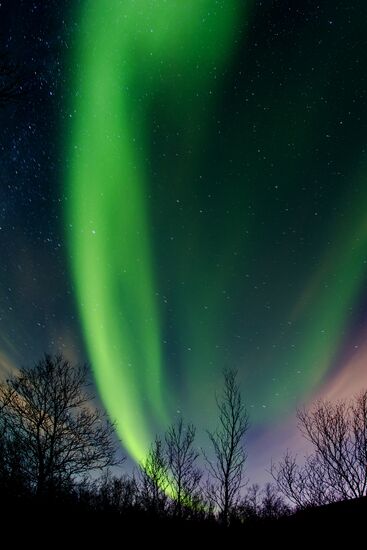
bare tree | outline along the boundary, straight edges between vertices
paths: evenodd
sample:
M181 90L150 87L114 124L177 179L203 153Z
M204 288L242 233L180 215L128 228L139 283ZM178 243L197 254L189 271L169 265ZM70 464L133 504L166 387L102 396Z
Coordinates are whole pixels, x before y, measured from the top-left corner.
M328 401L319 401L309 412L305 409L298 411L299 426L302 433L312 444L314 450L312 454L308 456L302 466L298 465L295 457L288 453L277 466L272 465L272 474L280 490L298 507L310 506L323 504L337 500L361 497L367 495L367 391L363 391L351 401L339 401L335 403Z
M242 522L251 521L253 522L260 519L275 520L289 514L290 510L277 486L268 482L262 490L258 484L251 485L247 490L236 511L235 515L236 519Z
M319 401L311 411L304 410L297 411L301 432L314 445L314 456L321 468L323 477L334 490L340 498L355 498L367 495L367 391L363 391L351 401L339 401L335 403L328 401Z
M352 424L351 428L354 445L354 453L355 469L357 470L358 488L357 493L362 496L367 496L367 389L359 394L351 405Z
M66 486L76 477L117 463L116 454L116 444L113 438L113 426L106 418L105 414L91 405L92 396L88 390L86 366L74 366L60 355L54 357L46 355L31 369L21 369L19 373L0 385L0 403L2 420L6 428L6 436L9 443L15 446L22 457L21 468L38 495Z
M262 492L259 484L255 483L248 487L243 497L236 507L235 516L237 520L244 521L251 520L255 520L259 518L261 514L261 494Z
M289 508L282 497L278 489L275 485L271 483L267 483L262 493L262 497L260 511L260 517L264 519L278 519L285 516L289 514Z
M94 492L96 495L97 505L99 509L120 512L125 512L134 509L138 503L138 489L136 479L132 476L125 475L121 476L112 475L110 469L108 468L97 482Z
M219 424L215 431L208 433L214 452L214 458L206 457L209 473L213 480L209 487L208 496L215 504L219 512L219 516L222 522L227 525L232 511L240 501L240 491L244 484L244 468L247 457L244 445L244 437L249 427L249 417L242 398L237 380L237 371L227 369L224 373L224 388L222 396L216 400L219 413Z
M24 465L25 459L19 451L17 444L9 436L5 420L0 409L0 499L6 502L10 500L15 500L28 494L30 489L28 481L24 473Z
M176 517L180 518L193 507L198 500L199 496L199 484L202 475L196 465L199 454L194 447L194 443L196 430L193 424L185 425L181 418L177 423L169 427L165 436L166 444L167 461L170 474L170 485L173 501L173 513Z
M169 485L168 470L166 456L161 438L156 437L144 463L140 468L140 498L142 506L144 509L155 514L163 514L166 510L168 501L167 494L167 489Z
M306 457L304 464L300 466L297 462L296 456L287 451L282 460L277 464L272 463L271 468L271 473L275 481L280 492L298 509L323 505L337 500L334 488L329 483L324 474L324 469L322 463L313 455Z

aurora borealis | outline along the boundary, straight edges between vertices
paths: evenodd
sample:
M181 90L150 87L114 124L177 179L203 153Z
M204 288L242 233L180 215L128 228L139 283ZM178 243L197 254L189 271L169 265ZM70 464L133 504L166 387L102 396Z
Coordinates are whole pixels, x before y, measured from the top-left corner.
M2 268L1 365L24 363L44 350L62 349L71 356L90 363L101 400L115 421L124 447L133 459L140 462L156 433L180 415L198 425L200 445L207 445L204 430L215 422L215 391L220 388L222 368L237 367L251 419L249 456L261 439L262 460L270 462L274 446L267 434L287 426L298 405L323 395L355 391L367 383L366 355L367 193L366 177L367 61L364 33L367 12L363 2L316 2L213 0L77 0L67 7L65 2L34 3L36 13L19 0L24 16L16 20L14 6L0 6L8 36L7 49L44 75L31 106L2 110L1 252L7 259ZM13 254L5 256L11 242Z
M183 85L193 107L192 92L208 93L207 74L213 64L221 66L230 43L230 33L235 25L238 7L234 1L220 5L208 16L211 1L195 0L191 2L146 2L139 7L133 2L95 2L86 7L79 66L84 68L80 80L80 98L76 106L77 113L72 145L75 151L71 176L70 236L76 285L86 338L101 395L117 425L125 445L135 459L143 460L152 436L152 418L160 429L169 422L172 412L167 412L166 395L170 393L165 379L160 318L157 301L158 286L154 274L146 200L148 172L143 152L147 146L145 118L154 94L164 93L168 103L175 101L176 90L170 78L172 66L180 72ZM208 33L201 32L201 23L205 16L209 17ZM149 83L141 82L141 71ZM181 112L187 108L182 102ZM177 29L176 18L181 22Z

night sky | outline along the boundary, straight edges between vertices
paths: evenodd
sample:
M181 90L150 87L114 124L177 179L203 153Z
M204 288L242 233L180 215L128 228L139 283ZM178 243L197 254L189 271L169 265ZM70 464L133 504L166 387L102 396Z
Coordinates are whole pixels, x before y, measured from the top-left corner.
M367 384L367 162L367 44L366 35L367 7L364 1L137 0L45 0L41 2L13 0L0 2L0 54L17 64L26 82L24 98L0 107L0 366L3 372L33 362L45 352L61 351L73 361L89 361L100 398L114 419L125 449L135 461L143 458L154 435L180 416L198 425L200 446L209 444L204 430L215 425L215 392L221 388L222 368L236 368L251 418L249 441L249 474L269 465L271 457L295 442L294 417L297 406L321 397L348 397Z

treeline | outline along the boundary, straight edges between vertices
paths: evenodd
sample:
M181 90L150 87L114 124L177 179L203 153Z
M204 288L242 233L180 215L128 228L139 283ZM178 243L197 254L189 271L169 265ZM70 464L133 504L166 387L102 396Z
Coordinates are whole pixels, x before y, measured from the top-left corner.
M234 371L225 371L222 392L217 398L218 421L216 430L208 433L211 448L207 454L200 453L195 443L196 430L194 425L180 420L169 427L164 435L155 439L144 462L131 474L116 475L117 468L122 462L114 434L114 427L103 412L94 406L86 366L75 366L61 356L45 355L33 368L21 370L0 385L0 501L3 508L20 510L36 506L47 506L49 510L70 510L150 521L182 521L212 525L253 525L285 518L297 511L342 500L367 496L367 391L363 392L350 402L343 401L335 403L321 401L312 409L298 411L299 426L304 436L312 443L314 451L300 465L289 451L279 463L270 465L273 481L263 488L249 483L245 476L246 453L245 440L249 425L249 418Z

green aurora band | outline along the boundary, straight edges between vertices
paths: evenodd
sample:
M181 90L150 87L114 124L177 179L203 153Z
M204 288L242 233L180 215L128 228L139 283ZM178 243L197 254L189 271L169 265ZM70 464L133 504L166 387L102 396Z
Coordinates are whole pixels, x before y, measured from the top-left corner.
M78 91L74 106L76 113L72 138L72 158L70 174L71 206L67 214L73 270L86 341L100 394L112 418L116 419L118 432L127 450L135 460L140 461L145 457L153 429L161 428L169 421L162 393L165 384L161 350L160 322L156 301L156 286L147 215L144 122L148 106L143 103L147 85L158 94L163 91L174 98L176 91L171 75L172 67L182 72L182 85L191 94L206 87L206 74L213 63L219 66L224 63L232 48L239 8L238 2L231 0L218 4L213 11L211 0L142 0L92 0L84 5L79 47L76 55ZM210 17L210 26L203 27L202 20Z
M179 187L181 202L197 201L188 182L196 180L207 127L216 112L216 97L223 69L235 53L240 27L248 16L250 3L233 0L218 2L211 0L92 0L85 3L80 18L80 32L73 62L76 72L68 181L69 198L66 220L73 276L86 344L100 394L128 452L138 462L143 460L154 434L170 424L178 407L204 421L214 415L213 391L218 385L221 369L236 357L242 381L250 399L252 424L270 421L288 409L298 397L307 395L329 375L350 321L351 310L360 293L367 269L363 259L367 242L365 211L367 195L363 181L365 169L350 175L359 191L353 199L341 193L343 221L330 213L310 262L301 257L289 260L274 251L282 253L281 245L275 246L270 235L281 234L282 225L277 216L267 217L268 192L260 177L256 182L256 196L241 167L228 185L229 191L216 206L210 230L194 215L181 228L167 206L160 206L158 196L173 196ZM176 180L166 177L152 207L148 199L156 182L151 173L151 128L148 122L158 105L164 105L156 118L173 121L191 155L173 162ZM292 200L296 195L301 163L290 161L287 143L294 140L292 125L285 118L288 98L285 94L273 110L273 133L264 131L263 149L276 151L284 196ZM251 266L242 264L242 257L253 258L255 245L245 239L247 234L256 233L264 249L257 268L264 280L262 301L251 284ZM233 150L234 166L245 153L253 164L259 153L249 145L253 135L247 131L247 120L233 129L233 142L244 141L238 156ZM267 328L266 342L274 344L258 359L256 336L266 301L273 302L273 317ZM177 379L172 384L172 368L162 347L167 333L177 337ZM298 139L305 151L311 151L317 133L318 112ZM174 243L161 244L158 254L152 228L158 215L167 234L175 233ZM173 320L162 314L161 295L168 295L173 311ZM233 322L233 301L245 311L244 319ZM300 94L294 89L295 112L302 111ZM313 77L320 87L325 77L322 66ZM262 237L259 219L267 219L268 235ZM268 125L265 112L256 123ZM234 288L232 301L223 289ZM251 200L256 216L247 214ZM167 321L177 326L167 331ZM220 173L222 158L214 169ZM271 276L276 282L265 287ZM165 288L169 277L172 290ZM227 217L226 207L235 214ZM312 232L312 221L305 227ZM213 65L218 76L213 80Z

